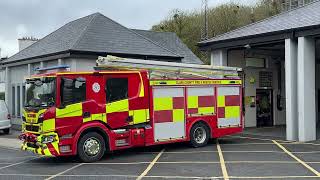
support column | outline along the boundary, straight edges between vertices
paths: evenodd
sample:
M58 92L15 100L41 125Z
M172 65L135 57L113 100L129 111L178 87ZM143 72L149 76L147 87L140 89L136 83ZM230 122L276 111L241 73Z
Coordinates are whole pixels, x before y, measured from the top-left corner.
M62 65L62 59L58 59L58 66Z
M286 139L289 140L298 140L298 124L297 91L297 50L298 44L297 46L297 41L293 39L286 39L285 42L285 83L286 89L285 87L286 93Z
M211 52L211 65L218 66L227 66L227 50L215 50Z
M5 101L9 109L9 112L12 112L11 108L12 108L11 102L12 98L12 97L9 95L13 93L9 93L12 91L9 72L9 67L6 67L5 70Z
M15 96L14 100L16 101L14 102L13 102L15 106L14 109L15 107L15 115L14 113L16 119L18 116L18 106L19 106L21 105L16 102L18 102L17 98L18 100L18 84L14 84L13 86L15 87L15 93L14 91Z
M31 68L31 64L29 64L27 65L28 71L28 77L32 75L32 73L31 70L32 72Z
M24 83L21 83L19 84L20 88L20 93L19 91L20 95L20 105L19 103L20 107L20 116L22 117L23 110L22 112L22 110L24 106L24 102L23 93L26 93L23 91L23 87Z
M316 120L315 97L315 41L313 38L303 37L299 37L298 40L298 97L298 115L299 121L298 119L299 129L299 141L311 141L316 139Z

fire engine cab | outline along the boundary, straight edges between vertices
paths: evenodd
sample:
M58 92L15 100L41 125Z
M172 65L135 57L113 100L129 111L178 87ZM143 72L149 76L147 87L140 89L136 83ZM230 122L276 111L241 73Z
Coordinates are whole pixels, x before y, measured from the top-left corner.
M23 115L22 133L20 137L22 144L21 149L45 156L67 156L78 155L83 162L92 162L101 159L105 152L129 148L179 142L189 141L193 147L205 146L210 138L218 138L223 136L241 132L243 128L242 103L242 86L241 79L238 75L240 69L228 67L217 67L202 65L193 65L177 63L136 60L116 59L118 58L109 59L99 58L98 65L94 71L88 72L71 72L66 70L67 66L38 69L40 73L26 78L26 97Z

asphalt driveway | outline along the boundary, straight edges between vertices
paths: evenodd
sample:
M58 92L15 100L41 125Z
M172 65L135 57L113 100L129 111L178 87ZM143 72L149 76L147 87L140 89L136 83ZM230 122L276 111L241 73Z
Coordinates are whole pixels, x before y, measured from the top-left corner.
M216 140L212 140L206 147L196 148L189 147L187 143L176 144L143 148L139 148L115 152L107 155L101 161L89 164L80 162L75 158L55 158L41 157L9 147L0 146L0 179L33 179L129 179L237 179L320 179L320 144L314 143L302 143L290 142L269 138L263 138L259 136L236 135L223 138Z

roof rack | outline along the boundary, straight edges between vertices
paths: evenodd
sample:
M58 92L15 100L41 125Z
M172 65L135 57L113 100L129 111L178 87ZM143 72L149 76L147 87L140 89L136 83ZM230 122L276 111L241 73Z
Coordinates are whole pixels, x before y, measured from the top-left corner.
M108 55L107 57L99 57L97 61L97 67L93 68L96 70L147 70L149 73L149 78L153 79L154 78L160 78L164 79L175 78L179 79L180 78L226 78L224 77L233 78L239 78L239 74L242 70L241 68L231 67L217 66L205 65L191 64L170 62L156 61L136 59L132 59L124 58L113 56Z
M61 71L70 71L70 66L68 65L56 65L58 66L53 66L41 68L39 67L35 68L34 70L39 72L40 73L48 72L53 71L58 71L56 72Z

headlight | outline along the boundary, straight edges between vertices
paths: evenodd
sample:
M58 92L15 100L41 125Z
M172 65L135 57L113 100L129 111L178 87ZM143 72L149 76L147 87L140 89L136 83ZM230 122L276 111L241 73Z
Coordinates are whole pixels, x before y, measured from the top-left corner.
M41 143L45 144L54 142L55 140L55 135L50 135L46 136L43 136L41 142Z

